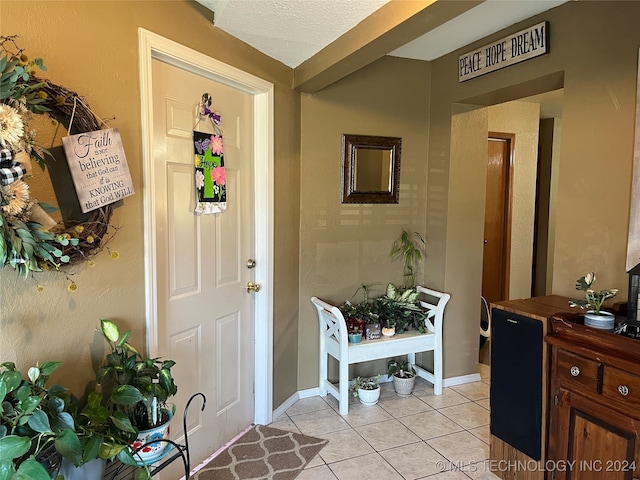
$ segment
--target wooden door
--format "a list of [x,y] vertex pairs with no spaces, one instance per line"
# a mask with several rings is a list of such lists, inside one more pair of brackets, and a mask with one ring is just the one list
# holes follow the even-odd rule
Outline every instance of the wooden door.
[[[247,284],[254,281],[254,270],[247,262],[254,257],[253,164],[253,100],[249,94],[155,59],[152,63],[153,121],[154,142],[153,159],[155,172],[156,236],[158,354],[177,361],[175,378],[179,390],[175,400],[178,409],[172,433],[175,440],[182,441],[182,411],[189,396],[196,392],[205,393],[207,400],[206,411],[200,412],[198,400],[189,413],[188,427],[192,466],[196,465],[250,424],[254,417],[254,294],[247,292]],[[209,93],[214,101],[212,107],[222,115],[222,131],[227,193],[227,208],[222,214],[195,215],[194,149],[191,130],[214,133],[209,120],[196,124],[195,112],[203,93]],[[160,478],[179,478],[181,465],[176,462]]]
[[511,190],[510,186],[511,170],[511,160],[513,148],[513,134],[490,133],[488,141],[488,153],[486,186],[483,269],[482,294],[490,303],[508,299],[510,240],[510,218]]
[[625,414],[616,412],[609,407],[593,401],[583,396],[561,388],[559,392],[559,400],[557,410],[555,434],[557,438],[550,456],[556,467],[556,480],[630,480],[635,477],[634,471],[640,464],[640,434],[636,427],[638,422],[631,419]]

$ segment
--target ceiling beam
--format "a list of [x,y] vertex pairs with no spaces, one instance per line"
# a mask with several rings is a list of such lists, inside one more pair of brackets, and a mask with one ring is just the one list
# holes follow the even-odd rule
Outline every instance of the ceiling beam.
[[486,0],[449,1],[445,0],[392,0],[313,56],[294,69],[294,89],[308,93],[314,93],[380,58],[403,45],[419,37],[476,6]]

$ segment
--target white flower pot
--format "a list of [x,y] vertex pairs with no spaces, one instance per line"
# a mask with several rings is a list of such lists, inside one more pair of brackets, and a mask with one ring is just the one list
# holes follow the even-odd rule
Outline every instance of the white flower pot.
[[590,327],[607,331],[613,331],[615,324],[615,317],[613,313],[601,311],[600,314],[597,314],[591,310],[586,312],[585,316],[584,325]]
[[160,458],[163,454],[165,450],[170,444],[167,442],[155,440],[170,439],[170,425],[173,414],[170,410],[163,409],[163,412],[167,413],[169,417],[168,421],[163,424],[151,429],[145,430],[140,430],[137,439],[130,447],[132,452],[142,447],[140,450],[133,455],[136,461],[148,464],[152,463]]
[[90,461],[78,467],[77,467],[69,460],[63,457],[58,475],[63,475],[65,480],[100,480],[103,478],[105,467],[105,460],[99,458]]
[[380,395],[380,386],[377,384],[377,388],[369,390],[370,389],[364,389],[358,388],[358,396],[362,404],[368,406],[376,404],[378,402]]
[[404,377],[400,377],[394,374],[393,378],[394,388],[397,395],[402,396],[409,396],[412,392],[414,387],[415,381],[415,374],[407,374],[411,376]]

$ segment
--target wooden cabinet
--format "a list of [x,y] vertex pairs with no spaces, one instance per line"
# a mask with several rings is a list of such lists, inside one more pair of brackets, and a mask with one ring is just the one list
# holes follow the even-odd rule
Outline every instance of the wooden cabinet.
[[587,327],[582,324],[582,317],[565,315],[552,318],[550,335],[544,340],[551,345],[552,355],[551,370],[549,443],[548,448],[548,478],[555,480],[590,480],[594,479],[629,480],[640,478],[640,357],[640,340],[627,338]]
[[549,320],[554,314],[577,311],[568,305],[569,298],[554,295],[492,303],[491,366],[491,418],[490,463],[493,473],[504,480],[543,480],[545,475],[548,415],[549,359],[549,349],[543,338],[547,335]]

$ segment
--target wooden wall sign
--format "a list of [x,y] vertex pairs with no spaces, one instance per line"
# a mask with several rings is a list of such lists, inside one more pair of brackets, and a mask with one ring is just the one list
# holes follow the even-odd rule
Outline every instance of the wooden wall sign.
[[118,129],[114,128],[83,133],[71,136],[63,137],[63,145],[82,211],[84,213],[118,201],[134,193],[132,182],[122,143]]
[[548,22],[542,22],[538,24],[501,39],[471,52],[459,56],[458,70],[459,76],[459,83],[496,70],[548,53]]

